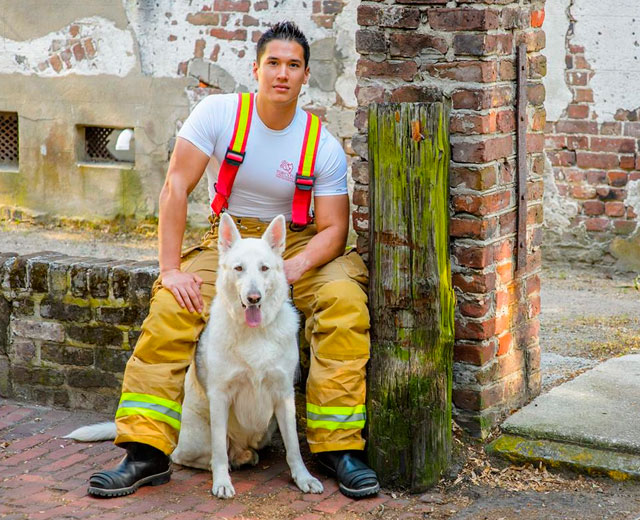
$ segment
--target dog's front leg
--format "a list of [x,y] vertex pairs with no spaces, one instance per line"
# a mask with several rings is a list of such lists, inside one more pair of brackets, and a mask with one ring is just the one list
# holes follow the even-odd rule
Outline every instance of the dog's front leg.
[[230,479],[227,449],[227,428],[230,403],[226,396],[221,392],[209,391],[208,396],[210,406],[211,442],[212,454],[211,463],[213,484],[212,487],[212,494],[219,498],[231,498],[236,494]]
[[287,462],[290,468],[292,477],[298,487],[305,493],[323,493],[323,487],[321,482],[309,473],[301,457],[296,428],[295,407],[294,395],[292,395],[282,398],[276,405],[276,416],[279,428],[285,445]]

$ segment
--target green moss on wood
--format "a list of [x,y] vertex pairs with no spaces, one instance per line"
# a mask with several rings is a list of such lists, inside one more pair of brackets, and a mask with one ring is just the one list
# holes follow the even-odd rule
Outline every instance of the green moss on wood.
[[[448,131],[449,107],[446,103],[373,105],[369,114],[370,212],[371,252],[372,359],[369,377],[369,457],[385,484],[404,487],[416,491],[436,483],[449,462],[451,447],[451,409],[453,318],[454,297],[451,284],[448,233],[448,184],[449,152]],[[413,139],[418,125],[422,139]]]

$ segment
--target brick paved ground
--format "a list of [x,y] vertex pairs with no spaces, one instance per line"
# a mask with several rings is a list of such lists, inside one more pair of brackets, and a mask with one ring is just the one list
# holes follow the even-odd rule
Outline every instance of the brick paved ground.
[[[0,401],[0,518],[33,520],[81,518],[154,520],[158,519],[189,520],[208,518],[262,518],[312,520],[331,517],[348,519],[367,518],[383,511],[421,516],[432,508],[416,500],[395,499],[388,493],[381,493],[377,498],[355,501],[344,497],[330,478],[322,477],[325,492],[319,495],[305,495],[297,489],[290,478],[283,453],[275,449],[267,450],[256,468],[232,472],[232,478],[237,494],[234,499],[225,501],[213,498],[210,493],[211,478],[208,472],[175,466],[171,482],[165,486],[141,488],[135,495],[107,500],[87,496],[87,478],[93,471],[115,465],[124,453],[109,442],[95,443],[78,443],[61,437],[79,426],[108,419],[104,416],[85,412],[54,409],[10,401]],[[316,476],[321,476],[312,463],[308,466]]]
[[[488,464],[477,443],[456,441],[455,468],[467,463],[462,473],[422,496],[407,495],[387,490],[374,499],[353,501],[340,494],[333,480],[321,477],[326,491],[320,495],[303,495],[291,481],[282,450],[271,449],[264,453],[257,468],[233,472],[232,477],[237,494],[234,499],[223,501],[210,496],[211,477],[209,473],[175,466],[171,483],[157,487],[145,487],[129,497],[105,500],[86,496],[87,478],[94,471],[115,465],[123,453],[109,442],[90,444],[76,443],[61,437],[79,426],[109,419],[102,414],[54,409],[0,399],[0,520],[86,519],[193,520],[214,518],[276,520],[316,520],[330,518],[340,520],[399,520],[412,519],[445,520],[640,520],[640,485],[636,483],[615,483],[605,479],[578,478],[568,474],[561,480],[511,466],[488,477],[481,464]],[[313,462],[307,462],[314,475],[321,476]]]

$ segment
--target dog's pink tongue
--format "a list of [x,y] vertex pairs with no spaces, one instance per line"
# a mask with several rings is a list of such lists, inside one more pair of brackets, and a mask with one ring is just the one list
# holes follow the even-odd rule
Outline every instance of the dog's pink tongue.
[[261,312],[260,308],[256,305],[248,305],[245,311],[245,318],[246,322],[249,327],[256,327],[260,325],[261,321]]

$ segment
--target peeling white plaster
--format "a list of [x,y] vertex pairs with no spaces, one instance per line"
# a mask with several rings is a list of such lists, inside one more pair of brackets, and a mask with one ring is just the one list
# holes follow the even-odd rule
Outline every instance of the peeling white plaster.
[[548,121],[558,121],[566,107],[572,101],[572,94],[565,81],[566,58],[566,39],[569,28],[568,9],[571,0],[547,0],[545,6],[546,15],[544,26],[546,37],[546,46],[544,52],[547,58],[547,73],[543,81],[547,95],[545,106]]
[[[31,40],[17,41],[0,37],[0,69],[3,74],[17,73],[27,75],[36,74],[41,77],[59,77],[71,74],[84,75],[95,75],[104,74],[124,77],[136,66],[133,37],[129,31],[118,29],[113,21],[98,17],[90,17],[78,20],[62,29]],[[57,53],[51,50],[52,41],[64,42],[70,39],[69,29],[70,25],[78,25],[79,33],[75,38],[81,40],[91,38],[96,49],[96,56],[76,62],[75,56],[71,57],[72,68],[67,68],[63,63],[63,69],[58,73],[50,66],[43,71],[38,70],[39,64],[47,61],[49,57]]]
[[[192,0],[188,2],[176,2],[172,0],[157,0],[153,2],[142,2],[138,0],[121,0],[130,26],[128,30],[118,29],[113,21],[98,17],[83,18],[73,22],[81,30],[76,39],[92,38],[98,52],[93,58],[77,61],[71,56],[72,67],[56,73],[51,66],[41,72],[37,67],[52,55],[51,45],[54,40],[66,41],[71,38],[68,26],[32,40],[18,41],[0,37],[0,69],[4,73],[36,74],[41,77],[65,76],[69,74],[88,75],[107,74],[125,76],[135,67],[138,53],[142,73],[148,76],[174,78],[180,77],[179,64],[193,59],[196,41],[201,39],[206,42],[203,59],[207,62],[216,45],[220,46],[216,65],[228,72],[235,79],[238,90],[253,90],[256,86],[251,72],[255,54],[255,43],[250,39],[253,31],[264,31],[268,25],[283,20],[291,20],[297,23],[311,42],[334,36],[337,41],[337,50],[343,58],[344,71],[337,81],[335,91],[327,92],[316,88],[304,87],[300,99],[300,105],[330,106],[336,103],[336,92],[348,107],[358,106],[355,96],[355,78],[356,58],[354,37],[357,27],[356,2],[348,2],[338,16],[333,29],[320,28],[312,19],[312,1],[283,0],[274,8],[256,12],[252,4],[249,13],[208,13],[229,16],[229,22],[222,29],[228,31],[247,30],[247,40],[230,40],[218,39],[210,34],[211,26],[191,24],[186,18],[212,6],[210,0]],[[260,21],[260,26],[246,27],[241,24],[244,15],[252,16]]]
[[578,203],[562,196],[559,191],[555,182],[553,168],[548,158],[545,155],[545,161],[543,177],[544,185],[544,194],[543,198],[544,214],[544,227],[553,232],[561,232],[570,227],[571,223],[571,219],[577,215],[579,211],[579,207]]
[[356,67],[358,55],[355,51],[355,36],[356,32],[359,28],[357,21],[357,2],[353,1],[348,1],[344,7],[343,11],[336,17],[335,24],[337,31],[336,36],[337,48],[341,56],[347,58],[343,61],[344,69],[343,74],[337,79],[335,87],[336,91],[341,98],[346,106],[354,109],[358,106],[355,90],[357,84],[356,73]]
[[[127,17],[138,41],[142,73],[156,77],[178,77],[178,65],[193,58],[196,39],[203,39],[206,43],[204,50],[204,60],[208,60],[216,44],[220,46],[216,64],[231,74],[239,88],[256,89],[255,81],[252,76],[252,64],[255,58],[255,43],[250,40],[253,30],[265,31],[267,25],[283,20],[291,20],[299,25],[310,42],[336,35],[335,31],[319,27],[312,21],[312,1],[282,0],[276,8],[255,12],[252,4],[249,13],[216,13],[229,15],[229,21],[223,29],[229,31],[243,29],[247,31],[248,41],[218,39],[210,34],[211,27],[194,25],[187,21],[188,14],[197,14],[205,7],[211,7],[211,0],[195,0],[191,2],[176,2],[172,0],[158,0],[148,4],[127,0],[123,0]],[[338,31],[338,47],[346,57],[355,54],[353,40],[356,6],[351,1],[344,11],[349,10],[354,22]],[[300,104],[329,105],[335,103],[335,93],[330,93],[304,87],[300,99]],[[350,96],[344,91],[349,88],[355,89],[355,56],[351,65],[354,79],[351,86],[342,87],[342,92],[355,107],[355,94]],[[246,27],[241,24],[244,14],[259,19],[262,25],[255,27]],[[348,32],[353,32],[350,43]],[[237,55],[244,50],[242,59]]]
[[627,195],[625,199],[625,205],[630,206],[633,210],[636,215],[640,215],[640,180],[632,180],[627,185]]
[[[203,26],[194,26],[187,22],[186,18],[188,14],[199,12],[207,2],[202,1],[190,2],[175,2],[171,0],[159,0],[155,2],[138,2],[134,0],[123,0],[127,18],[137,40],[142,72],[147,75],[158,77],[178,77],[178,64],[193,57],[193,52],[196,39],[203,37],[200,33],[207,29]],[[169,37],[177,37],[176,41],[169,41]]]
[[591,79],[589,86],[593,89],[595,102],[594,109],[600,121],[612,119],[618,109],[634,110],[640,107],[640,45],[640,2],[636,0],[618,0],[614,2],[587,0],[573,0],[571,15],[575,19],[574,34],[571,43],[585,47],[585,57],[595,73]]
[[[172,0],[157,0],[148,3],[134,0],[122,0],[126,15],[136,39],[143,74],[155,77],[179,77],[179,63],[193,62],[196,40],[205,40],[201,65],[209,64],[224,71],[225,85],[217,85],[225,90],[246,91],[256,90],[257,85],[252,74],[252,66],[255,59],[256,43],[252,41],[252,31],[265,31],[269,25],[282,20],[290,20],[296,23],[305,34],[310,44],[328,38],[336,38],[336,54],[340,57],[342,70],[335,83],[335,88],[329,91],[304,85],[299,100],[299,106],[327,107],[327,123],[330,130],[338,137],[350,137],[357,132],[353,123],[353,111],[358,106],[355,94],[357,54],[355,50],[355,35],[357,28],[357,2],[349,1],[337,16],[332,30],[318,26],[312,19],[312,0],[282,0],[274,7],[261,11],[255,11],[253,2],[248,13],[226,13],[206,11],[212,15],[229,16],[228,22],[222,29],[228,31],[247,30],[247,40],[230,40],[220,39],[211,35],[211,26],[193,24],[187,20],[188,16],[196,14],[211,6],[211,0],[193,0],[189,2],[176,2]],[[245,27],[241,22],[246,14],[260,21],[261,26]],[[349,111],[331,109],[338,102],[338,96]],[[210,62],[210,56],[217,44],[219,48],[216,62]],[[312,63],[311,74],[323,74],[322,70]],[[190,103],[192,107],[199,100],[197,96],[191,96]],[[235,81],[235,86],[229,90],[230,77]],[[190,66],[190,73],[194,73],[197,67]]]

